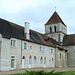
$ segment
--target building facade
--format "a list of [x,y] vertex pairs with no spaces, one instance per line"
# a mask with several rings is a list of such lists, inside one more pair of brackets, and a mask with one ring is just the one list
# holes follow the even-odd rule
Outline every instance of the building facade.
[[[61,33],[64,37],[64,34],[68,33],[66,31],[66,26],[61,23],[57,24],[45,25],[46,33],[47,34],[42,34],[35,31],[29,29],[29,23],[27,22],[25,22],[25,27],[20,26],[16,24],[10,22],[2,19],[0,19],[0,71],[4,71],[17,69],[32,68],[36,68],[43,67],[41,68],[52,67],[67,67],[67,50],[63,48],[59,42],[57,41],[60,39],[60,42],[63,42],[61,41],[62,39],[60,38],[62,37],[58,38]],[[58,33],[57,30],[58,26],[62,25],[65,29],[65,31],[63,32],[60,31],[61,29],[60,30],[61,26],[58,30]],[[55,40],[53,36],[55,36],[57,33],[57,39]],[[50,30],[53,25],[52,32],[53,33],[49,32],[52,30]],[[49,26],[50,29],[49,30],[47,26]],[[53,29],[54,27],[54,31]]]

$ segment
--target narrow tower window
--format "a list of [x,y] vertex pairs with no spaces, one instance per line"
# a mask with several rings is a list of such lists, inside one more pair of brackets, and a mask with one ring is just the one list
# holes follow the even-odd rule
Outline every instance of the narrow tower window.
[[50,26],[50,33],[52,33],[52,28]]
[[54,26],[54,30],[56,33],[56,26]]

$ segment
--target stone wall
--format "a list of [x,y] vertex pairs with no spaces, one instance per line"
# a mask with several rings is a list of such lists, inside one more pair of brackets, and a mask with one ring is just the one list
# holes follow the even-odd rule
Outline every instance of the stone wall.
[[72,46],[64,46],[64,48],[68,50],[67,54],[68,62],[68,66],[71,67],[75,67],[75,46],[74,45]]

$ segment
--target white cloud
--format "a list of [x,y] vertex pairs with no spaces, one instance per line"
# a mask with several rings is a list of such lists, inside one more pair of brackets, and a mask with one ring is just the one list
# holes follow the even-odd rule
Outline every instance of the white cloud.
[[[72,29],[74,26],[75,21],[74,23],[75,17],[74,18],[75,9],[74,11],[75,7],[75,0],[67,0],[69,1],[65,0],[0,0],[0,17],[4,18],[5,19],[13,22],[18,24],[22,24],[23,25],[25,21],[29,21],[31,25],[31,28],[34,30],[36,30],[40,32],[44,32],[44,30],[42,26],[44,26],[44,25],[48,20],[55,10],[55,6],[57,7],[56,10],[57,11],[59,15],[67,26],[68,26],[68,33],[70,33],[69,29],[71,28],[69,28],[72,24]],[[71,32],[75,30],[73,28],[73,30]]]
[[23,9],[27,8],[31,5],[35,4],[37,1],[38,0],[0,0],[0,11],[12,12],[15,13],[13,12],[18,12],[22,10]]

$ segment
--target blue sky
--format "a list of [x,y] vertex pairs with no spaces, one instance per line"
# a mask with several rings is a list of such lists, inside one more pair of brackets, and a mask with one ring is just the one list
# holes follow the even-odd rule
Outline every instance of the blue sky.
[[24,22],[26,22],[26,21],[30,23],[30,29],[34,30],[38,32],[44,33],[45,29],[44,31],[45,28],[44,25],[48,20],[52,14],[53,14],[55,10],[55,6],[56,6],[56,10],[59,15],[67,26],[68,31],[68,35],[69,34],[75,33],[75,0],[0,0],[0,18],[3,18],[4,19],[20,25],[24,26]]

